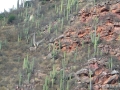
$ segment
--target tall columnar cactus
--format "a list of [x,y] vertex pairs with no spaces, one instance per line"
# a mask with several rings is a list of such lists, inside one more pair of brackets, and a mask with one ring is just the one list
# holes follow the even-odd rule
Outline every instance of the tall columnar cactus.
[[17,10],[19,7],[19,0],[17,0]]
[[61,10],[61,14],[63,10],[63,0],[61,2],[61,7],[60,5]]
[[91,40],[91,41],[94,45],[94,56],[96,54],[98,42],[99,42],[100,34],[99,36],[99,33],[97,37],[96,33],[92,33],[90,34]]
[[97,43],[99,40],[99,35],[100,37],[99,33],[97,37],[95,33],[90,33],[91,40],[93,44]]

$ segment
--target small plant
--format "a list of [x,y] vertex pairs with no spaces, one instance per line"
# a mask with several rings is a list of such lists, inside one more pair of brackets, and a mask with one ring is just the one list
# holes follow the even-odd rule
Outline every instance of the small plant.
[[94,57],[96,55],[97,51],[97,46],[100,38],[100,34],[97,34],[97,28],[98,18],[96,16],[94,20],[95,29],[93,33],[90,33],[91,41],[94,45]]
[[90,57],[90,45],[88,45],[88,60]]
[[63,0],[61,2],[61,7],[60,5],[61,10],[61,14],[63,10]]
[[99,33],[97,37],[96,33],[91,33],[90,36],[91,36],[91,40],[94,45],[94,57],[96,55],[98,42],[99,42],[100,34],[99,36]]
[[49,79],[47,75],[45,79],[45,84],[43,86],[43,90],[49,90],[48,87],[49,83]]
[[42,1],[41,3],[42,5],[46,4],[46,1]]
[[6,22],[6,18],[5,17],[1,20],[4,20],[2,22],[2,26],[5,26]]
[[28,73],[27,77],[28,81],[29,84],[30,81],[31,73]]
[[67,85],[66,89],[69,90],[70,87],[69,82],[70,81],[67,81]]
[[92,90],[92,76],[91,78],[92,74],[92,72],[89,68],[89,72],[90,82],[89,90]]
[[9,24],[13,23],[13,22],[16,18],[16,16],[14,15],[9,15],[7,23]]
[[112,56],[109,61],[109,69],[111,69],[112,71],[113,67],[113,63]]
[[52,56],[54,60],[58,58],[58,52],[57,51],[53,49],[52,54]]
[[50,23],[48,29],[49,33],[51,33],[51,25]]
[[91,36],[91,40],[93,44],[97,43],[99,40],[99,34],[97,37],[95,33],[91,33],[90,36]]
[[1,49],[7,50],[8,46],[8,40],[6,39],[3,41],[1,41]]
[[49,5],[48,10],[55,8],[55,4],[54,4],[50,6]]
[[33,71],[34,66],[33,68],[34,65],[34,58],[33,61],[30,63],[28,60],[28,56],[27,54],[27,58],[24,58],[23,67],[24,71],[25,69],[27,74],[30,73],[34,72]]
[[63,28],[63,23],[64,25],[63,21],[64,23],[64,18],[62,18],[61,23],[61,32]]
[[23,85],[22,84],[22,75],[20,71],[19,73],[19,86]]
[[3,20],[4,18],[4,14],[2,12],[0,15],[0,20]]
[[[28,58],[28,54],[26,58],[24,58],[23,66],[23,70],[27,71],[25,72],[25,76],[27,76],[27,80],[29,84],[31,76],[31,75],[33,71],[34,65],[34,58],[32,62],[29,62]],[[22,76],[21,78],[22,74],[18,75],[20,76],[19,79],[19,84],[23,83],[21,81]]]
[[94,2],[94,6],[96,4],[96,0],[94,0],[93,4]]
[[77,51],[78,48],[76,48],[74,55],[74,62],[76,62],[78,53],[78,49]]
[[52,86],[53,87],[55,80],[56,75],[57,73],[55,65],[53,65],[53,69],[50,73],[50,75]]
[[2,41],[0,41],[0,51],[2,48]]
[[21,35],[18,35],[18,42],[22,41],[21,40]]

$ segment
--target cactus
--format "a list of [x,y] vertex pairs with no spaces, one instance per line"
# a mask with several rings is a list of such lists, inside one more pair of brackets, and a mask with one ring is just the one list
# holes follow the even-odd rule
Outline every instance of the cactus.
[[94,45],[94,55],[96,55],[97,47],[99,40],[100,36],[99,33],[97,37],[96,34],[97,33],[92,33],[90,34],[91,40],[91,41]]
[[90,35],[92,43],[95,44],[97,44],[99,40],[100,36],[99,33],[97,37],[95,33],[91,33]]

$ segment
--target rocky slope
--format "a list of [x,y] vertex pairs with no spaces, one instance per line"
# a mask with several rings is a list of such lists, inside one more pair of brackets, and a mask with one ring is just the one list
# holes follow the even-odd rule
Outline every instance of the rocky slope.
[[[120,84],[119,86],[120,58],[120,49],[119,45],[120,35],[119,37],[120,31],[120,0],[100,0],[102,1],[96,0],[95,4],[92,0],[79,0],[79,7],[76,11],[73,6],[73,13],[70,14],[67,21],[64,14],[57,13],[53,8],[55,8],[55,4],[59,6],[61,1],[58,1],[51,0],[46,3],[41,1],[36,0],[34,4],[37,4],[31,8],[24,8],[17,13],[19,18],[13,25],[7,24],[0,27],[0,41],[2,41],[2,47],[0,50],[0,90],[8,90],[6,89],[13,90],[48,90],[46,89],[53,90],[89,90],[87,89],[94,90],[112,90],[114,89],[119,90]],[[26,71],[22,69],[24,61],[27,57],[30,63],[35,59],[34,69],[31,75],[29,83],[28,82],[28,75],[26,75]],[[20,82],[20,78],[22,78],[22,82]],[[66,8],[65,4],[63,8]],[[34,20],[30,19],[34,17]],[[22,76],[19,76],[21,72]],[[30,65],[28,63],[28,68]],[[64,22],[61,21],[64,19]],[[63,29],[62,27],[63,22]],[[20,37],[18,36],[23,35]]]

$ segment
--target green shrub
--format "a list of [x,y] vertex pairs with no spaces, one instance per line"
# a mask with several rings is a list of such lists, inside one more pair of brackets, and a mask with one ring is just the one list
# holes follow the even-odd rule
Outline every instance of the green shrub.
[[5,16],[4,17],[4,13],[0,13],[0,20],[3,20]]
[[41,3],[42,5],[46,4],[46,1],[42,1]]
[[15,15],[9,15],[7,23],[9,24],[14,23],[12,22],[16,19]]

